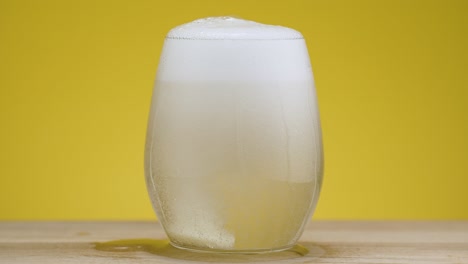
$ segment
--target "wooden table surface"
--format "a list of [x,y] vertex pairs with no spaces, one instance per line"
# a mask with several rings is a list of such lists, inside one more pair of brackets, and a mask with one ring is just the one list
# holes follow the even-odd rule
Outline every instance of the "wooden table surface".
[[250,255],[203,254],[180,250],[168,245],[165,234],[157,222],[0,222],[0,263],[247,263],[252,262],[275,263],[468,263],[468,222],[365,222],[333,221],[314,221],[308,226],[299,243],[303,248],[299,247],[294,250],[278,253]]

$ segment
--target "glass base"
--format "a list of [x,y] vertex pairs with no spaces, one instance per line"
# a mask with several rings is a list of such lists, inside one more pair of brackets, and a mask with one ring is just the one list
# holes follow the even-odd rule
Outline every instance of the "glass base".
[[268,249],[242,249],[238,250],[234,249],[230,250],[221,249],[201,248],[186,246],[182,246],[177,244],[170,241],[171,245],[176,248],[193,252],[201,253],[220,254],[248,254],[252,255],[257,254],[264,254],[277,252],[286,251],[291,249],[295,246],[294,245],[290,245],[283,247]]

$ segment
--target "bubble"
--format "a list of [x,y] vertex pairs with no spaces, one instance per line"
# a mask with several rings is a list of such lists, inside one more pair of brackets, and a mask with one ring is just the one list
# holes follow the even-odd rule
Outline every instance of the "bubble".
[[269,25],[247,20],[226,16],[222,17],[211,17],[199,19],[179,26],[173,29],[168,33],[167,38],[172,39],[188,39],[211,40],[279,40],[302,39],[303,37],[298,31],[286,27],[274,25]]

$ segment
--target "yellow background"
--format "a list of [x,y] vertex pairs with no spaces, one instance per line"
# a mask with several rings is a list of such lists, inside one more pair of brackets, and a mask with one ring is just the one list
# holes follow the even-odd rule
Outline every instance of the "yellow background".
[[154,219],[154,215],[146,191],[143,173],[143,154],[146,125],[153,83],[164,36],[170,28],[200,17],[222,15],[234,15],[264,23],[285,25],[301,31],[307,40],[315,75],[323,128],[326,166],[322,195],[315,215],[315,219],[468,219],[468,1],[346,1],[271,1],[210,1],[206,0],[188,1],[95,1],[51,1],[0,0],[0,220],[71,219]]

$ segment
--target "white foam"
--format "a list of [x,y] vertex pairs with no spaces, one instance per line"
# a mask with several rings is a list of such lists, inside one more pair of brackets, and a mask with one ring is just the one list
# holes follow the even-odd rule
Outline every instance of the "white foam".
[[305,41],[300,33],[295,30],[279,26],[266,25],[250,21],[227,17],[201,19],[175,28],[169,32],[166,38],[158,69],[158,80],[175,82],[186,81],[192,82],[197,81],[280,81],[299,81],[310,80],[312,76],[309,58]]
[[293,29],[281,26],[263,24],[252,21],[240,19],[232,17],[209,17],[207,18],[199,19],[179,26],[173,29],[168,33],[167,38],[178,39],[220,40],[234,40],[238,39],[243,40],[277,40],[302,39],[303,37],[301,33]]

